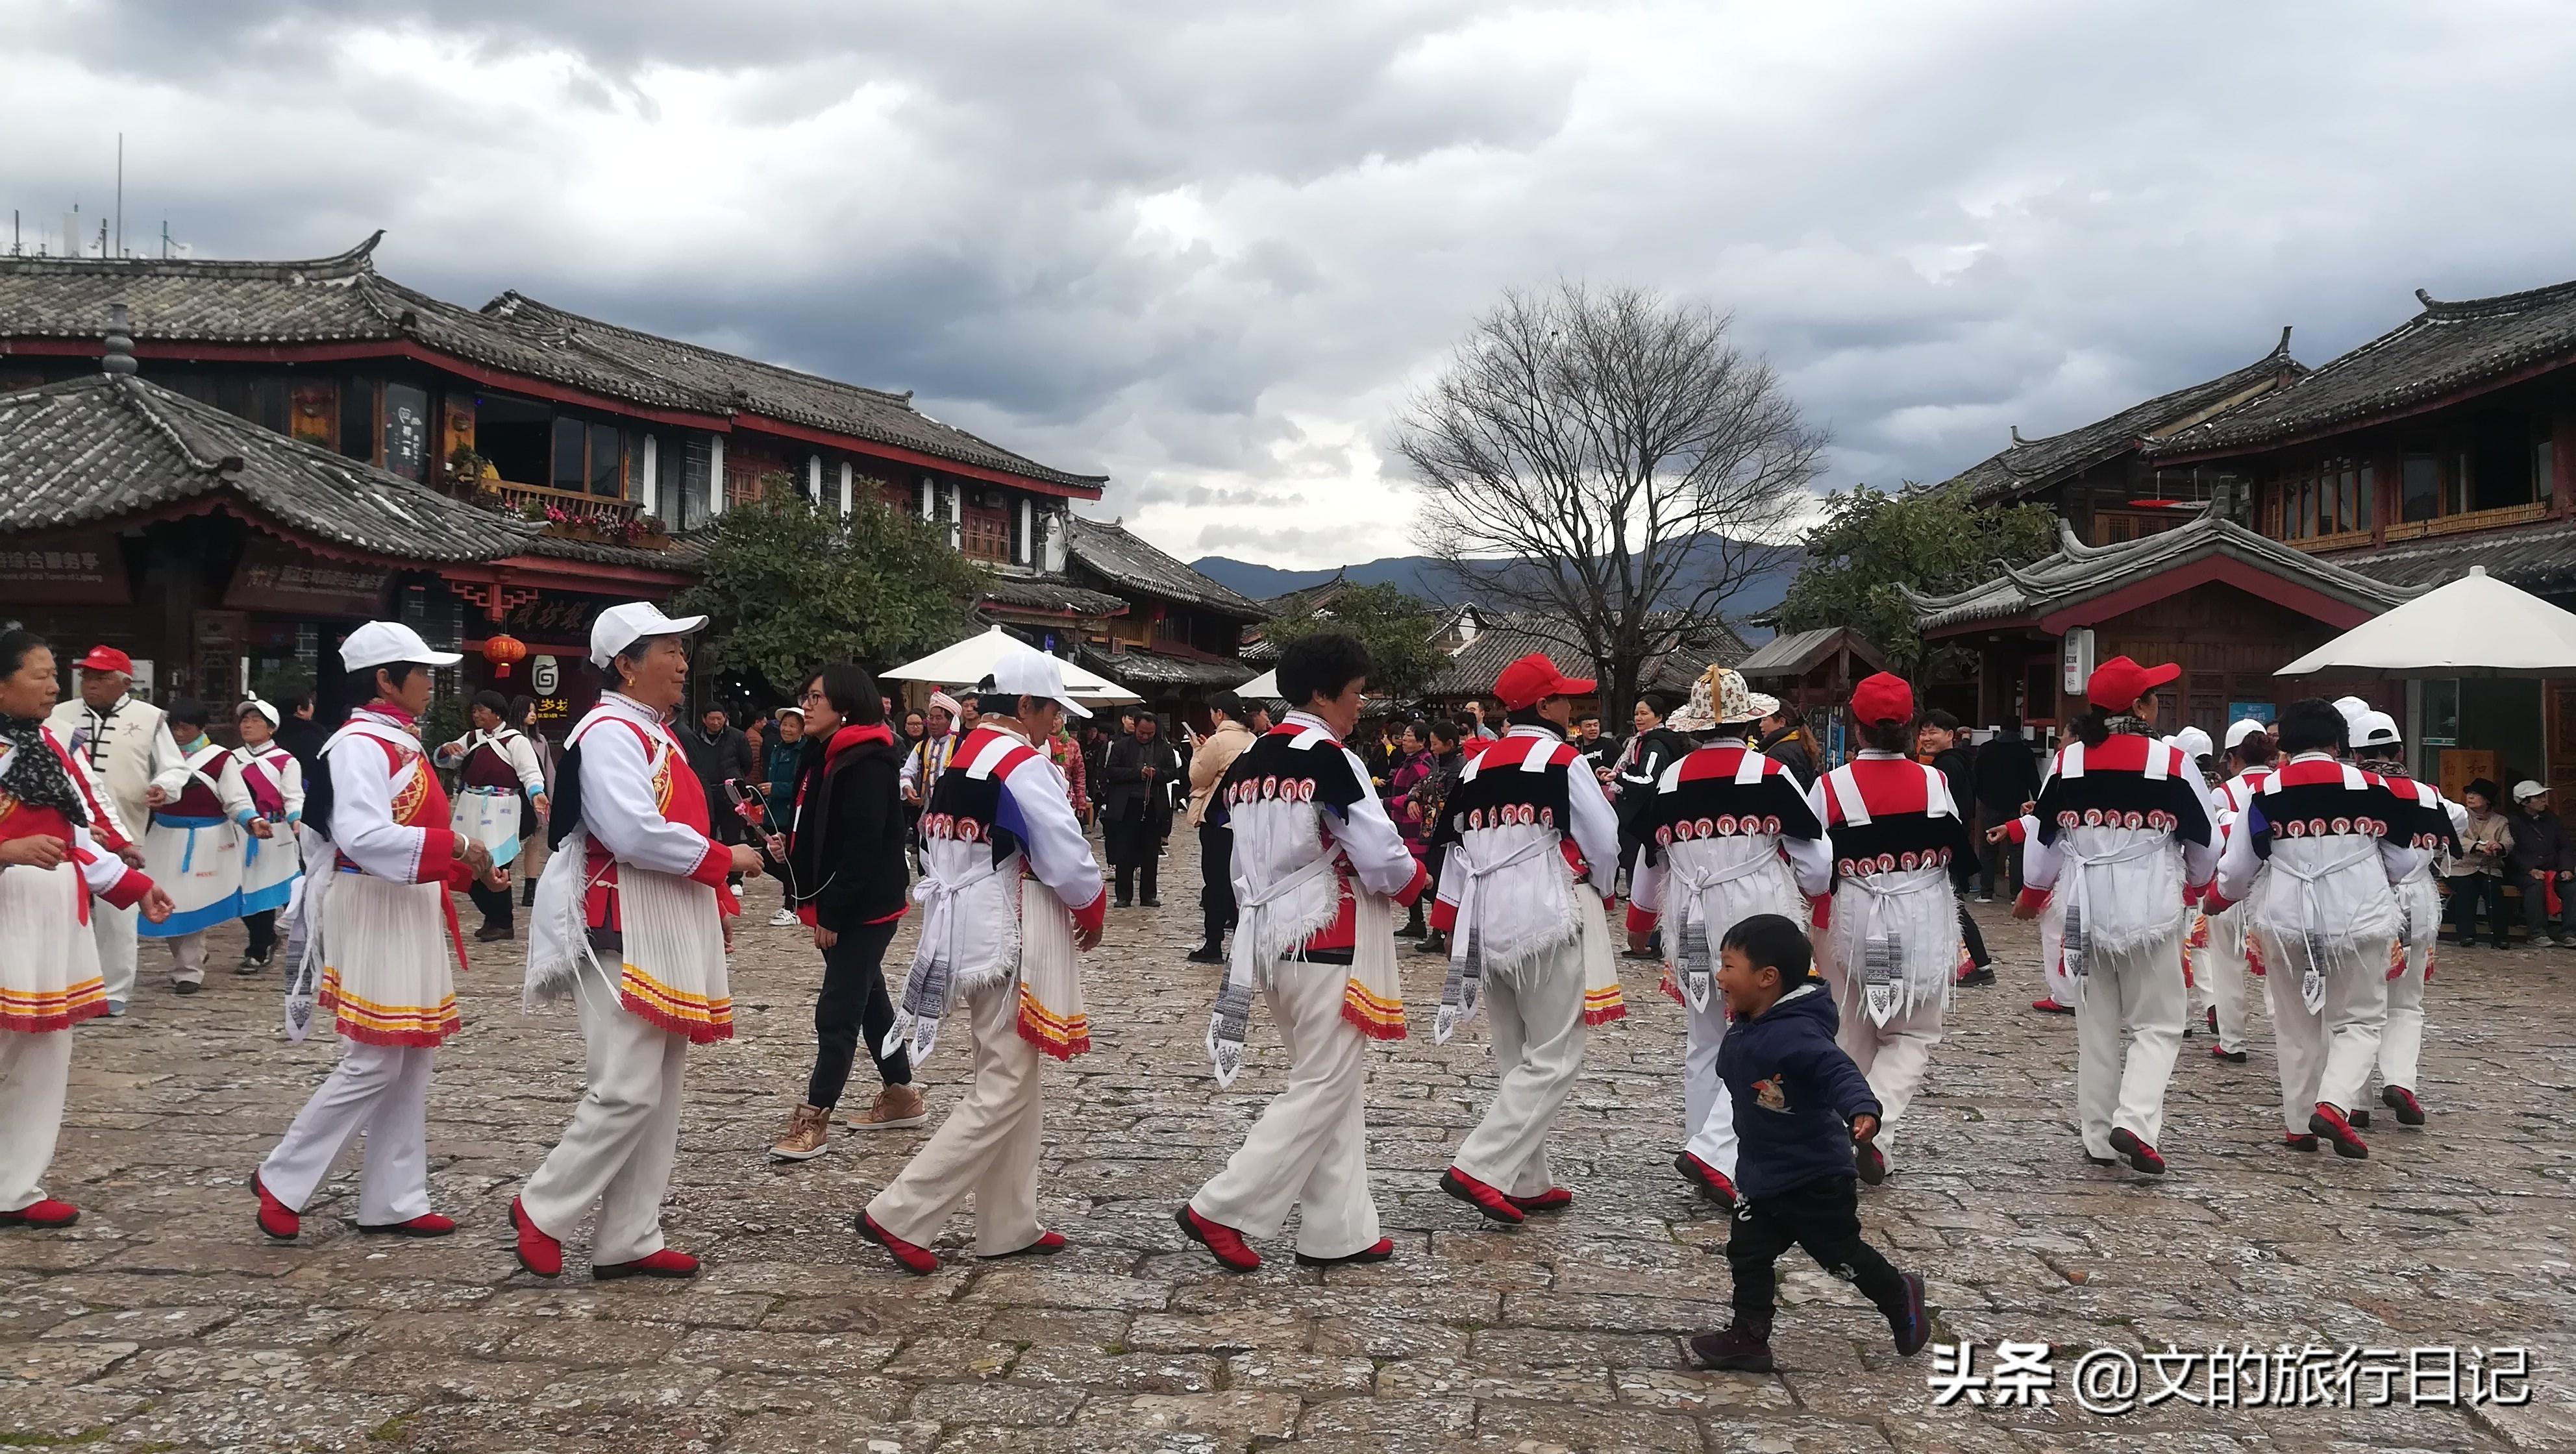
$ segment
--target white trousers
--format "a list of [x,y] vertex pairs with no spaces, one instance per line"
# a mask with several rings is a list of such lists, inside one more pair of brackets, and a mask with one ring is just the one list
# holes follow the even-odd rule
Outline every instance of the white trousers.
[[2181,968],[2179,925],[2121,953],[2095,949],[2089,954],[2077,992],[2077,1118],[2086,1154],[2104,1159],[2114,1156],[2109,1137],[2116,1128],[2128,1130],[2151,1147],[2160,1147],[2163,1103],[2180,1047],[2188,998]]
[[1367,1249],[1380,1240],[1378,1213],[1367,1183],[1365,1101],[1368,1038],[1342,1016],[1349,967],[1290,960],[1273,965],[1264,995],[1290,1060],[1286,1081],[1228,1162],[1189,1202],[1201,1217],[1254,1237],[1276,1235],[1293,1206],[1301,1211],[1297,1251],[1314,1258],[1339,1258]]
[[426,1101],[436,1054],[435,1047],[385,1046],[343,1039],[338,1061],[259,1169],[261,1184],[284,1205],[301,1213],[347,1149],[363,1134],[367,1144],[359,1189],[358,1222],[370,1226],[398,1224],[429,1213],[426,1142]]
[[1507,1195],[1536,1196],[1554,1187],[1545,1144],[1554,1120],[1578,1081],[1588,1029],[1583,1019],[1584,979],[1580,941],[1566,945],[1508,974],[1488,974],[1484,994],[1484,1012],[1490,1024],[1491,1047],[1499,1078],[1493,1103],[1454,1157],[1455,1168]]
[[134,907],[117,908],[102,900],[93,900],[91,930],[98,953],[107,999],[119,1003],[130,1001],[136,979],[139,947],[138,926],[140,910]]
[[2308,1119],[2319,1103],[2347,1109],[2361,1104],[2371,1069],[2377,1060],[2391,996],[2385,972],[2389,940],[2365,941],[2357,950],[2358,963],[2342,959],[2326,968],[2322,1007],[2311,1014],[2300,993],[2306,958],[2303,947],[2266,938],[2260,948],[2267,966],[2265,980],[2275,1031],[2284,1127],[2290,1134],[2308,1134]]
[[1820,954],[1818,963],[1828,987],[1834,996],[1840,1021],[1836,1042],[1863,1074],[1881,1107],[1881,1128],[1873,1144],[1884,1150],[1926,1077],[1930,1057],[1945,1035],[1946,989],[1927,995],[1919,991],[1907,1008],[1880,1025],[1869,1021],[1860,996],[1849,993],[1844,968],[1831,954]]
[[66,1096],[74,1033],[67,1029],[32,1033],[0,1030],[0,1211],[17,1211],[46,1198],[40,1181],[55,1155]]
[[1717,1074],[1717,1061],[1729,1025],[1723,995],[1712,986],[1709,1004],[1705,1011],[1684,1005],[1687,1023],[1684,1051],[1686,1151],[1733,1182],[1736,1173],[1739,1144],[1734,1125],[1731,1100]]
[[164,940],[172,952],[172,983],[203,983],[207,951],[207,931],[202,930]]
[[2417,1091],[2424,1026],[2424,998],[2433,945],[2429,942],[2407,950],[2404,973],[2386,983],[2387,1002],[2386,1015],[2378,1056],[2379,1072],[2383,1085]]
[[562,1137],[527,1183],[521,1195],[522,1208],[538,1229],[561,1240],[596,1200],[600,1209],[592,1241],[593,1265],[635,1261],[663,1249],[659,1212],[674,1164],[689,1040],[682,1034],[665,1031],[629,1011],[595,973],[578,976],[578,1008],[586,1049],[586,1088]]
[[2245,1051],[2250,1007],[2249,983],[2251,976],[2243,946],[2229,926],[2213,917],[2207,949],[2195,953],[2194,972],[2203,987],[2195,996],[2195,1014],[2202,1007],[2215,1007],[2218,1048],[2231,1053]]
[[921,1150],[870,1203],[866,1213],[891,1236],[925,1248],[971,1196],[975,1204],[975,1255],[999,1256],[1025,1249],[1042,1235],[1036,1204],[1038,1163],[1042,1145],[1041,1053],[1017,1031],[1018,978],[1014,975],[960,996],[975,1047],[970,1080],[962,1097]]

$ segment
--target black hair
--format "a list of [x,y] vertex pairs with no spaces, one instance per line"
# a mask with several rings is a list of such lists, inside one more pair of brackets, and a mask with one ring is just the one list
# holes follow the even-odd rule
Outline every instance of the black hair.
[[37,633],[19,628],[13,628],[0,633],[0,677],[13,676],[23,667],[26,657],[36,649],[50,649],[47,640]]
[[1537,703],[1531,706],[1511,711],[1506,714],[1506,724],[1510,726],[1535,726],[1544,725],[1553,728],[1555,724],[1549,721],[1540,714]]
[[1961,725],[1960,719],[1954,714],[1944,709],[1934,709],[1922,715],[1921,725],[1948,732],[1957,732]]
[[1409,716],[1395,720],[1394,735],[1399,738],[1407,731],[1412,732],[1421,744],[1428,746],[1429,733],[1427,723],[1422,718]]
[[1916,730],[1910,721],[1900,721],[1864,724],[1860,728],[1860,736],[1869,749],[1904,754],[1912,749]]
[[1665,693],[1658,691],[1647,691],[1639,694],[1635,704],[1647,707],[1659,720],[1670,715],[1671,709],[1671,700]]
[[1600,719],[1598,712],[1584,712],[1578,714],[1573,720],[1578,727],[1583,723],[1589,722],[1599,723]]
[[613,655],[607,674],[610,688],[622,690],[632,674],[622,669],[620,663],[630,662],[640,664],[659,641],[676,638],[661,636],[640,636]]
[[537,706],[536,700],[529,695],[514,695],[509,701],[505,720],[511,725],[517,726],[530,721]]
[[382,672],[394,688],[402,687],[414,673],[433,670],[427,664],[413,662],[395,662],[358,669],[347,673],[348,699],[361,704],[375,700],[379,695],[377,673]]
[[278,693],[271,700],[271,704],[277,708],[281,716],[290,717],[304,708],[311,699],[310,694],[302,692]]
[[1247,716],[1243,699],[1233,692],[1222,692],[1209,699],[1207,705],[1214,711],[1222,713],[1229,720],[1243,721]]
[[1798,984],[1811,977],[1812,951],[1807,933],[1790,918],[1776,914],[1757,914],[1736,922],[1723,936],[1720,948],[1739,951],[1754,968],[1776,968],[1785,987]]
[[1369,653],[1358,637],[1343,632],[1325,632],[1301,637],[1286,644],[1280,652],[1276,675],[1281,694],[1292,708],[1307,708],[1318,695],[1327,699],[1339,697],[1354,682],[1365,681],[1372,669]]
[[501,693],[491,690],[477,692],[472,699],[472,705],[484,708],[503,720],[506,726],[508,720],[509,702]]
[[[983,711],[983,698],[995,692],[988,682],[978,690],[961,692],[955,695],[962,711],[973,710],[980,716]],[[1013,705],[1016,710],[1017,703],[1016,698]]]
[[1435,741],[1445,741],[1453,747],[1463,739],[1464,729],[1460,723],[1450,719],[1443,718],[1434,720],[1426,727],[1430,738]]
[[2090,708],[2073,719],[2069,725],[2072,732],[2088,749],[2101,747],[2110,734],[2110,713],[2100,708]]
[[2018,714],[2006,714],[1999,721],[1998,730],[2005,733],[2018,734],[2023,728],[2023,720]]
[[166,710],[166,715],[171,722],[194,727],[203,730],[211,720],[208,707],[204,702],[191,698],[180,698],[171,702]]
[[2349,726],[2339,709],[2323,698],[2311,697],[2294,702],[2284,711],[2278,724],[2275,740],[2280,751],[2290,755],[2319,750],[2339,753],[2348,738]]
[[882,696],[873,677],[863,668],[851,662],[843,661],[825,665],[808,678],[807,687],[820,686],[822,694],[845,723],[866,726],[884,723]]

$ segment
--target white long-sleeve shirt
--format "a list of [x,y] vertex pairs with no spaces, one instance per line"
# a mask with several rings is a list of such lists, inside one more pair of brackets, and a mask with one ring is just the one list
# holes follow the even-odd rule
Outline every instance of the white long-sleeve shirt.
[[527,792],[540,796],[547,792],[544,767],[529,737],[515,729],[505,727],[493,732],[475,730],[447,745],[442,755],[453,754],[453,760],[461,766],[476,750],[488,745],[498,752]]
[[567,740],[581,749],[580,802],[584,830],[619,862],[654,871],[722,883],[731,861],[730,850],[699,830],[666,817],[656,797],[656,783],[686,763],[685,752],[654,710],[617,692],[605,692]]
[[[1016,822],[1005,816],[1001,822],[1019,837],[1028,870],[1081,922],[1097,925],[1097,917],[1082,912],[1098,906],[1105,891],[1101,873],[1081,825],[1071,809],[1069,784],[1041,746],[1031,743],[1025,734],[1000,719],[986,717],[978,727],[1034,753],[1004,774],[1000,786],[1016,815]],[[949,771],[966,770],[973,765],[959,761],[951,763]]]
[[447,881],[456,858],[458,838],[443,813],[425,816],[416,826],[396,822],[395,803],[413,801],[419,776],[432,771],[427,757],[398,720],[362,708],[324,745],[332,792],[330,822],[324,826],[338,855],[373,876],[404,884]]
[[241,779],[239,763],[231,750],[207,743],[195,748],[182,750],[178,761],[152,778],[150,786],[161,790],[165,798],[156,810],[168,812],[195,778],[202,775],[212,784],[225,818],[237,825],[245,825],[258,815],[246,785]]
[[[85,825],[70,824],[71,860],[80,872],[86,888],[94,896],[121,906],[133,903],[152,887],[149,879],[127,867],[117,855],[101,846]],[[78,757],[69,757],[69,774],[90,813],[104,811],[105,796]],[[19,748],[0,741],[0,773],[5,773]],[[55,736],[48,727],[47,736]]]

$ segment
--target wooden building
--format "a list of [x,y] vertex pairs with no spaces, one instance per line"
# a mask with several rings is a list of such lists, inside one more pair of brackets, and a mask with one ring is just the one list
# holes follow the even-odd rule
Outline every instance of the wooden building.
[[[2393,587],[2421,588],[2458,578],[2472,565],[2563,606],[2576,607],[2576,280],[2518,293],[2454,303],[2417,291],[2418,313],[2394,329],[2265,396],[2150,444],[2148,461],[2166,476],[2192,472],[2207,480],[2251,529],[2279,545]],[[2483,773],[2505,783],[2524,777],[2576,791],[2576,681],[2471,679],[2385,684],[2378,691],[2425,754],[2418,769],[2459,781]]]
[[1070,521],[1067,575],[1075,586],[1123,602],[1124,609],[1108,616],[1096,632],[1086,632],[1076,660],[1136,693],[1155,711],[1203,730],[1213,727],[1203,704],[1209,696],[1239,686],[1256,674],[1240,660],[1243,630],[1266,616],[1263,606],[1205,576],[1115,523],[1074,516]]

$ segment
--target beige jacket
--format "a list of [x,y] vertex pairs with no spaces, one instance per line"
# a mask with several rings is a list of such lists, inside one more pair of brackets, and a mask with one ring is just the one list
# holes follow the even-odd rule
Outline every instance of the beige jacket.
[[1199,742],[1191,757],[1189,769],[1191,792],[1187,823],[1193,827],[1201,826],[1208,801],[1236,758],[1253,743],[1253,734],[1247,724],[1228,718],[1213,733]]

